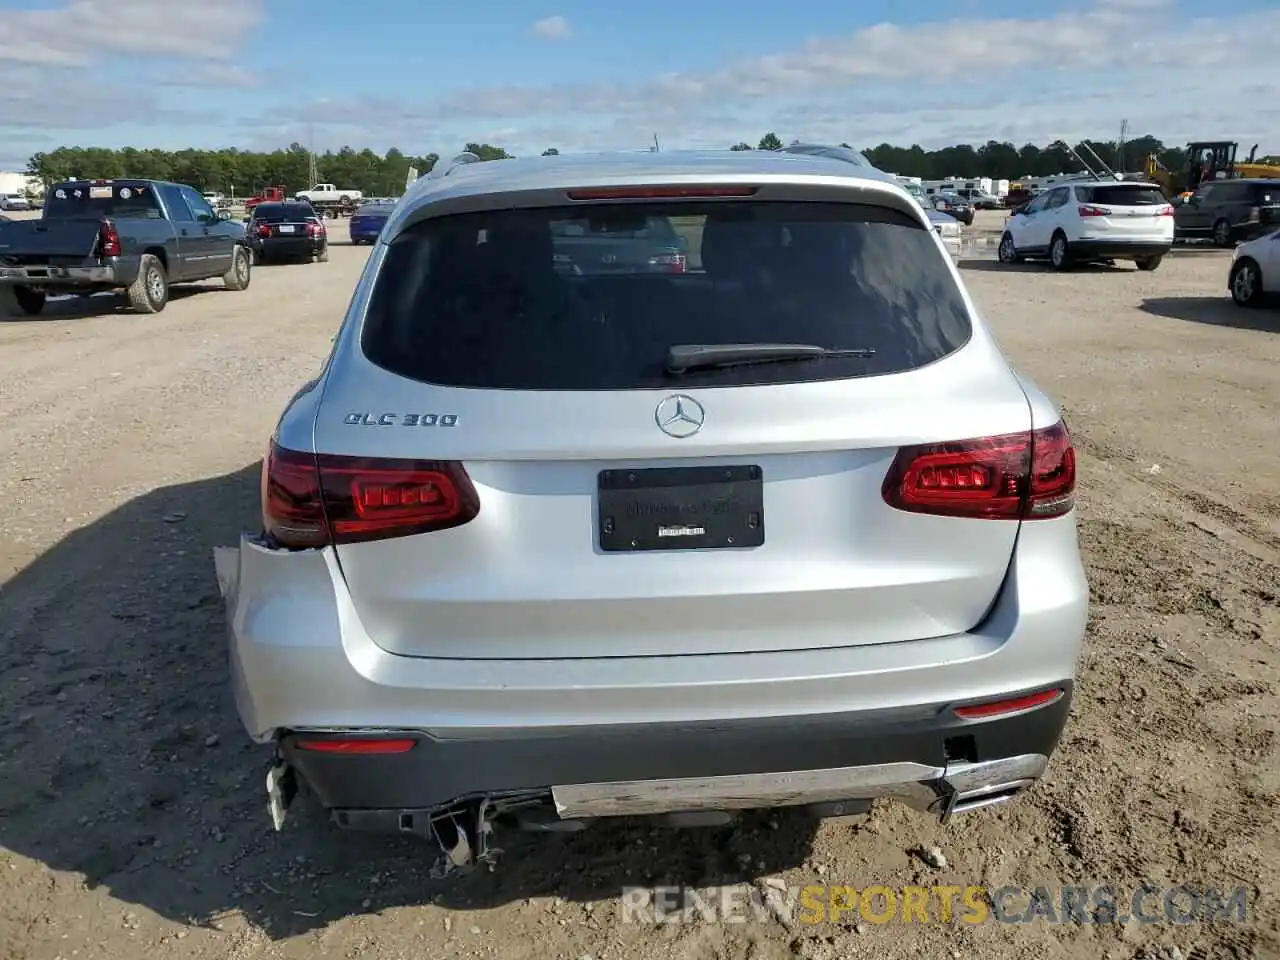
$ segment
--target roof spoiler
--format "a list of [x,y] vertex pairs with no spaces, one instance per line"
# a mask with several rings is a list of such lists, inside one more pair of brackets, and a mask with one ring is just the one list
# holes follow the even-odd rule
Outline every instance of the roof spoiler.
[[464,152],[457,155],[446,164],[437,163],[427,175],[425,179],[438,179],[449,175],[453,170],[462,165],[479,162],[481,158],[476,154],[469,152]]

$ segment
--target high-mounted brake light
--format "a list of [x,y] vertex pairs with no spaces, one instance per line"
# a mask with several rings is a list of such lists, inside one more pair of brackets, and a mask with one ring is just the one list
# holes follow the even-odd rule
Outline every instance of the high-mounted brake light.
[[1082,217],[1091,217],[1110,216],[1113,212],[1108,208],[1092,205],[1080,205],[1078,208],[1078,214]]
[[479,512],[479,498],[461,463],[316,455],[285,449],[273,442],[262,465],[261,500],[264,531],[281,547],[308,548],[389,538],[452,528],[470,522]]
[[635,186],[575,189],[567,191],[568,200],[577,201],[665,199],[743,198],[755,196],[759,187],[731,185],[721,186],[687,185],[683,186]]
[[1066,694],[1061,687],[1028,695],[983,703],[967,705],[954,708],[955,715],[963,719],[987,719],[1021,713],[1049,705],[1058,701]]
[[120,236],[116,227],[111,221],[103,221],[100,226],[99,234],[102,257],[117,257],[122,255],[122,246]]
[[1076,470],[1075,455],[1065,424],[1061,423],[1036,431],[946,443],[901,447],[883,482],[882,497],[889,506],[908,512],[974,519],[1048,519],[1066,514],[1073,508]]

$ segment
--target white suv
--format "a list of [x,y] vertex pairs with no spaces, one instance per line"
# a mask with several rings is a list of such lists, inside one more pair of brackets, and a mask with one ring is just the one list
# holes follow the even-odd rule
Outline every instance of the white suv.
[[998,248],[999,261],[1009,264],[1028,259],[1048,259],[1055,269],[1062,270],[1081,262],[1132,260],[1140,270],[1155,270],[1173,245],[1174,208],[1158,186],[1143,182],[1099,180],[1056,185],[1010,216]]
[[[819,814],[865,811],[873,798],[898,798],[941,817],[1007,801],[1041,777],[1065,723],[1089,599],[1077,544],[1074,450],[1056,405],[1005,360],[918,204],[885,174],[821,158],[721,151],[547,157],[442,166],[408,190],[381,230],[323,373],[291,399],[272,437],[262,479],[263,529],[217,554],[238,710],[251,737],[276,748],[267,788],[277,822],[296,785],[307,783],[340,825],[435,837],[456,864],[483,854],[493,825],[572,830],[599,816],[663,813],[682,824],[726,821],[735,809],[800,804]],[[682,235],[678,257],[664,238]]]

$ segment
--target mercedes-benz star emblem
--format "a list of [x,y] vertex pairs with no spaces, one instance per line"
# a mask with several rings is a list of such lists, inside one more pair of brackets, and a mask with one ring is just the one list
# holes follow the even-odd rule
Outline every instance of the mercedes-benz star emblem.
[[655,413],[655,419],[658,427],[665,433],[676,438],[685,438],[696,434],[703,424],[705,416],[704,410],[700,403],[689,396],[677,394],[667,397],[658,404]]

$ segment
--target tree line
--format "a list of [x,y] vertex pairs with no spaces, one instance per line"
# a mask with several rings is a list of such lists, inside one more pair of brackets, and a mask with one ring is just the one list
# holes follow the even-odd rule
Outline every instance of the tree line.
[[[254,195],[265,186],[283,186],[288,194],[308,187],[313,157],[305,146],[295,143],[284,149],[261,153],[234,149],[169,151],[131,148],[62,147],[30,157],[27,172],[45,184],[76,178],[134,178],[167,180],[189,184],[203,190],[243,196]],[[927,179],[988,177],[1013,180],[1029,176],[1045,176],[1082,170],[1067,144],[1059,140],[1044,146],[990,140],[983,145],[961,144],[928,151],[918,145],[903,147],[885,143],[863,150],[874,166],[893,173]],[[317,179],[372,196],[398,196],[403,190],[411,167],[425,175],[440,158],[435,152],[413,155],[394,148],[381,155],[371,150],[347,147],[314,156]],[[1153,136],[1142,136],[1120,144],[1114,141],[1083,141],[1114,170],[1140,171],[1148,155],[1155,155],[1171,171],[1181,171],[1188,163],[1185,148],[1168,146]],[[484,160],[512,157],[504,148],[484,143],[469,143],[463,148]],[[768,133],[753,147],[744,141],[732,146],[731,150],[778,150],[784,143],[773,133]],[[544,156],[557,154],[555,147],[542,152]],[[1091,159],[1078,143],[1074,149]]]

